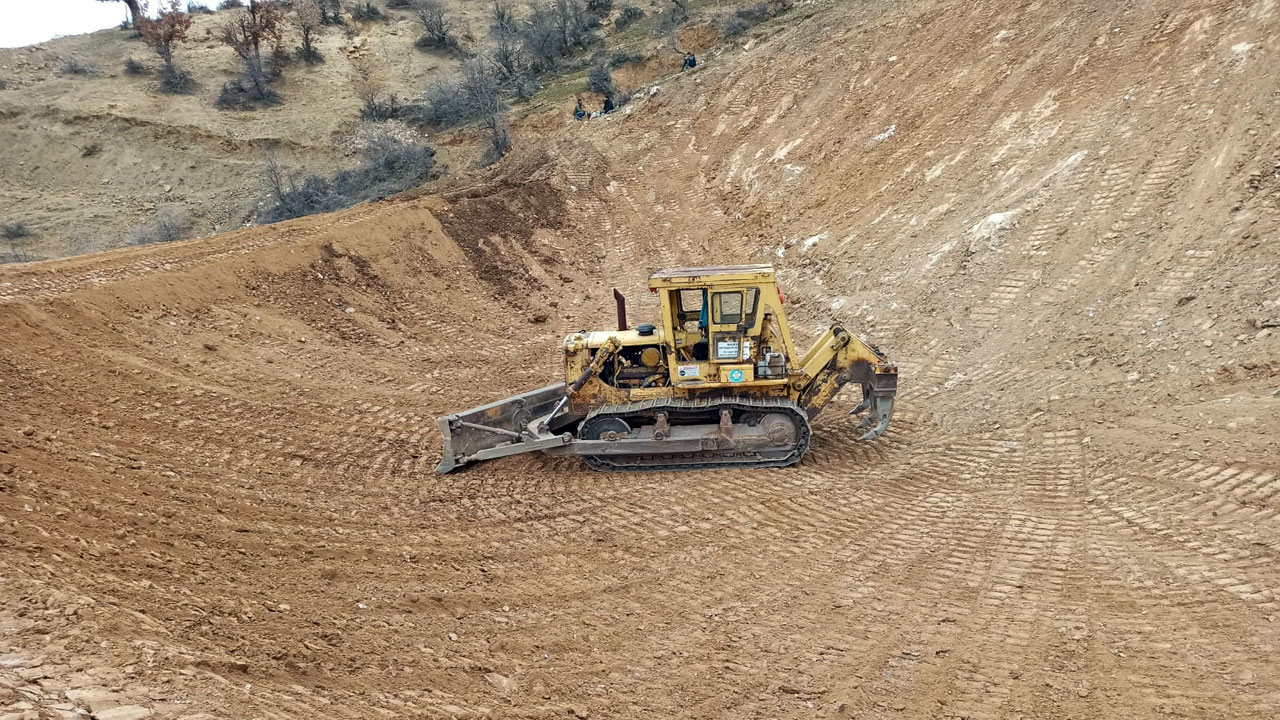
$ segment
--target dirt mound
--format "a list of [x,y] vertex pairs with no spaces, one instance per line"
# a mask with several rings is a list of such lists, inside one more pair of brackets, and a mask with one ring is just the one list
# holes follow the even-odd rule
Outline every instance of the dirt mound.
[[[788,24],[763,24],[736,49],[672,78],[613,116],[553,129],[544,148],[521,150],[486,178],[452,181],[433,193],[204,240],[0,269],[0,708],[48,719],[83,710],[137,717],[677,717],[1261,717],[1276,714],[1280,687],[1270,660],[1277,637],[1280,265],[1267,241],[1280,231],[1274,191],[1280,138],[1270,111],[1280,78],[1268,58],[1278,35],[1273,1],[1061,4],[992,0],[974,3],[811,3]],[[610,324],[612,286],[636,296],[653,268],[754,260],[778,264],[798,335],[816,335],[833,315],[858,328],[900,362],[902,387],[895,424],[881,441],[854,443],[854,421],[836,410],[817,419],[811,452],[798,467],[761,473],[599,474],[573,461],[518,456],[438,478],[434,417],[551,381],[564,332]]]

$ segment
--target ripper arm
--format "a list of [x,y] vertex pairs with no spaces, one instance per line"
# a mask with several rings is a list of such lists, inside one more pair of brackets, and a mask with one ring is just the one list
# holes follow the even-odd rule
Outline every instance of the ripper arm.
[[856,338],[843,327],[837,324],[831,327],[813,346],[801,361],[800,369],[804,374],[797,378],[793,387],[800,391],[798,403],[812,419],[836,396],[844,385],[850,382],[857,382],[863,387],[863,401],[852,410],[851,415],[870,410],[858,427],[868,429],[858,440],[869,440],[879,436],[887,429],[892,414],[897,385],[897,367],[880,351]]

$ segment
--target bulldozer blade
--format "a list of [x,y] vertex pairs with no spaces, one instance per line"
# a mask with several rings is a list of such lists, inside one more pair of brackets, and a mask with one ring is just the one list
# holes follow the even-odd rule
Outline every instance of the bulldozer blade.
[[860,441],[872,440],[883,434],[888,427],[893,413],[894,397],[873,396],[870,403],[871,411],[858,425],[859,429],[866,427],[871,428],[857,438]]
[[561,436],[539,433],[531,428],[533,421],[547,416],[565,395],[566,387],[564,383],[558,383],[466,411],[439,418],[436,423],[443,437],[443,457],[436,470],[443,474],[472,461],[538,450],[562,444],[567,441]]

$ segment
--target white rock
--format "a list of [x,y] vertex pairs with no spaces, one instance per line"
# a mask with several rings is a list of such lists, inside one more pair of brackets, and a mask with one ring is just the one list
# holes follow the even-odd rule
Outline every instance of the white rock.
[[93,716],[94,720],[143,720],[152,716],[152,712],[150,709],[141,706],[133,705],[112,708],[94,713]]
[[492,672],[485,675],[486,681],[503,693],[507,693],[515,689],[516,685],[514,680],[498,673]]

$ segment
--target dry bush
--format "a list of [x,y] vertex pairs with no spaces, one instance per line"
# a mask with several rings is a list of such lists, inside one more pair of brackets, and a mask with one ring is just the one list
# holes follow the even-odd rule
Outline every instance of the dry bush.
[[394,92],[384,99],[376,93],[371,92],[362,95],[363,103],[360,115],[363,121],[377,122],[409,119],[420,114],[421,108],[412,104],[402,102]]
[[62,58],[57,69],[57,74],[64,76],[97,76],[100,72],[98,67],[89,61],[75,56]]
[[363,123],[352,141],[352,147],[361,159],[356,167],[339,172],[331,180],[314,174],[301,179],[282,168],[273,156],[267,155],[264,166],[264,176],[269,194],[269,205],[258,214],[259,223],[270,223],[318,213],[335,211],[359,203],[410,189],[441,175],[444,170],[436,164],[434,149],[422,143],[419,136],[402,123]]
[[10,241],[21,239],[33,236],[33,232],[25,222],[17,221],[6,222],[0,225],[0,234],[5,240]]
[[372,22],[386,20],[387,16],[373,3],[366,0],[365,2],[359,2],[354,5],[350,11],[352,18],[357,21],[366,22]]
[[587,90],[607,96],[613,96],[615,93],[615,86],[613,85],[610,68],[602,62],[602,63],[595,65],[589,71],[586,84]]
[[479,162],[479,167],[483,168],[492,165],[502,158],[509,151],[511,144],[509,126],[505,114],[496,117],[494,122],[489,125],[490,135],[490,141],[489,146]]
[[423,35],[417,40],[416,45],[421,48],[431,48],[457,52],[461,49],[454,22],[448,15],[442,0],[414,0],[410,8],[415,20],[423,27]]
[[172,210],[162,210],[157,215],[154,220],[135,229],[126,237],[125,244],[129,246],[137,246],[177,241],[187,237],[190,229],[190,224],[188,220]]
[[435,83],[428,91],[425,98],[423,121],[439,128],[451,127],[475,120],[483,120],[487,127],[508,109],[500,93],[502,84],[489,63],[479,58],[464,63],[460,76]]
[[622,8],[619,15],[614,22],[615,30],[621,32],[631,25],[645,17],[645,13],[641,8],[629,5]]
[[22,241],[35,234],[25,222],[17,221],[11,221],[0,224],[0,236],[7,242],[9,250],[8,254],[0,257],[0,262],[23,262],[30,259],[22,246]]
[[298,57],[309,64],[315,64],[323,61],[323,56],[315,46],[315,36],[322,31],[324,24],[324,18],[322,10],[317,0],[296,0],[293,4],[293,24],[299,30],[301,37],[301,44],[295,51]]
[[494,0],[491,12],[490,29],[493,33],[514,36],[519,35],[519,23],[516,17],[515,4],[513,0]]
[[751,27],[778,16],[792,8],[794,3],[790,0],[771,0],[767,2],[757,2],[738,9],[733,13],[719,19],[715,24],[725,35],[731,37],[743,34]]

